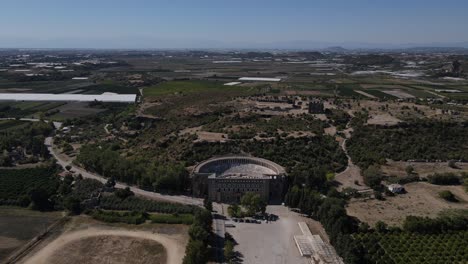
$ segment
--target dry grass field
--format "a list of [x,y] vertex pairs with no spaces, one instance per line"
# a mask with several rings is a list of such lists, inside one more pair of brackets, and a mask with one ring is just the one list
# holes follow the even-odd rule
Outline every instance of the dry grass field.
[[61,250],[57,250],[47,259],[47,263],[55,264],[76,263],[87,263],[91,264],[108,263],[166,263],[166,253],[164,247],[160,244],[149,239],[115,235],[100,235],[74,240],[64,244]]
[[[398,195],[394,197],[386,197],[386,200],[382,201],[375,199],[352,199],[347,208],[348,214],[357,218],[362,221],[367,223],[372,226],[378,221],[383,221],[390,225],[401,225],[406,216],[410,215],[421,216],[435,217],[444,210],[451,209],[468,209],[468,195],[464,190],[462,186],[444,186],[434,185],[423,182],[416,182],[404,185],[407,193]],[[443,190],[449,190],[456,195],[460,202],[455,203],[446,201],[438,197],[438,193]]]
[[380,124],[385,125],[386,121],[390,124],[399,120],[405,120],[417,118],[429,118],[439,120],[448,120],[458,122],[466,121],[468,117],[468,111],[457,111],[457,114],[445,113],[440,109],[427,105],[416,105],[412,103],[402,102],[380,102],[372,100],[364,100],[356,101],[350,100],[347,102],[351,105],[351,109],[348,111],[350,114],[362,111],[363,107],[369,111],[370,124]]

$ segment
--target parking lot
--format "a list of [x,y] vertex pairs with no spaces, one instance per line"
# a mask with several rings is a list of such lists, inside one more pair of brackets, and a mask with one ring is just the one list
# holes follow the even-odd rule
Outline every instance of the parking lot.
[[[278,219],[274,221],[256,223],[236,222],[230,220],[226,221],[226,232],[231,234],[238,244],[235,248],[241,255],[243,263],[250,264],[268,263],[271,264],[282,264],[291,263],[304,264],[309,263],[306,258],[301,257],[294,241],[293,236],[302,234],[297,222],[303,221],[310,222],[313,220],[303,217],[283,206],[267,206],[267,213],[277,215]],[[314,233],[322,235],[323,230],[320,225],[315,222],[310,229]]]

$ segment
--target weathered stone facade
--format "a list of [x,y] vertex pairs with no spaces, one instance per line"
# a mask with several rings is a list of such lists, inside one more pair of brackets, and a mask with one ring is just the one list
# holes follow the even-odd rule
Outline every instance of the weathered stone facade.
[[258,158],[237,156],[224,157],[211,159],[200,164],[195,168],[193,175],[194,182],[193,186],[195,195],[208,197],[213,201],[227,203],[238,203],[243,194],[250,192],[257,193],[266,201],[270,203],[277,203],[281,201],[284,191],[284,186],[286,183],[286,174],[283,168],[277,164],[267,160]]

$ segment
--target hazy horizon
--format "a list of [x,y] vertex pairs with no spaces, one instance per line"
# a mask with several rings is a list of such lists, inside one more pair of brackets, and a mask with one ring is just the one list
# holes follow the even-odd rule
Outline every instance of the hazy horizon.
[[468,47],[468,31],[464,27],[468,22],[468,2],[459,0],[435,1],[370,1],[366,0],[354,1],[309,1],[303,0],[284,3],[284,1],[256,1],[252,3],[248,1],[224,2],[211,0],[194,2],[183,0],[173,1],[121,0],[113,1],[107,0],[97,1],[83,0],[78,3],[68,0],[44,0],[39,2],[22,0],[3,2],[0,18],[0,23],[7,26],[0,28],[0,48],[67,48],[130,49],[190,49],[318,49],[333,46],[341,46],[345,48],[402,48],[426,46],[445,47]]

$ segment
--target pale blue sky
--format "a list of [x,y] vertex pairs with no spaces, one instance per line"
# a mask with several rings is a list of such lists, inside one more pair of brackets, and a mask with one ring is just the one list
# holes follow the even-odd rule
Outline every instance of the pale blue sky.
[[234,0],[174,0],[170,1],[142,0],[0,0],[0,47],[85,48],[217,48],[259,47],[278,48],[301,46],[323,46],[339,44],[350,46],[416,44],[454,44],[468,45],[468,0],[454,0],[435,1],[431,0],[384,0],[260,0],[256,1]]

